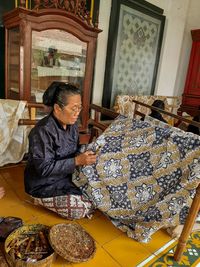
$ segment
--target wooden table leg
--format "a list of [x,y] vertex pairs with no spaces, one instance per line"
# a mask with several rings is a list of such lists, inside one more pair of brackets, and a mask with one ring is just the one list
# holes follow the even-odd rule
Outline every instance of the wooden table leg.
[[191,232],[196,219],[198,213],[200,209],[200,183],[196,191],[196,194],[194,198],[188,215],[185,223],[180,237],[178,242],[174,256],[174,258],[177,262],[178,261],[180,260],[187,242],[189,236]]

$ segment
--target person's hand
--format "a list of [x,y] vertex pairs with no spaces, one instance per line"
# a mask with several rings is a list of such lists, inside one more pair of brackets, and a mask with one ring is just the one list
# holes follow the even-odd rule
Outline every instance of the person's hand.
[[0,200],[5,194],[5,189],[2,187],[0,187]]
[[87,151],[83,153],[78,155],[78,156],[75,157],[75,164],[76,166],[83,165],[90,165],[96,162],[96,154],[92,151]]

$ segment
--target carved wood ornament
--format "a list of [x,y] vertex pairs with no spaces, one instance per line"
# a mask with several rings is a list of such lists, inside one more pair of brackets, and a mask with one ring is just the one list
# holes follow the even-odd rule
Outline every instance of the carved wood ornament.
[[[86,0],[34,0],[34,6],[30,9],[38,11],[40,9],[44,9],[48,8],[48,9],[52,8],[61,9],[66,11],[72,13],[77,16],[83,20],[88,24],[91,25],[92,22],[91,21],[90,13],[87,8],[86,5]],[[19,7],[21,7],[25,8],[26,6],[26,0],[20,0],[19,3]],[[95,20],[94,26],[98,28],[98,19]]]

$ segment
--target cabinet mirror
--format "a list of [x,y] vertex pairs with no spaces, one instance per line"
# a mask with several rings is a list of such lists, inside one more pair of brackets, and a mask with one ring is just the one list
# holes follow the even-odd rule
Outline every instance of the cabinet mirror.
[[60,81],[70,83],[75,85],[82,90],[85,73],[87,43],[83,42],[73,35],[67,32],[61,30],[53,29],[42,31],[32,31],[32,47],[31,76],[31,97],[34,102],[42,102],[42,96],[47,87],[54,81]]

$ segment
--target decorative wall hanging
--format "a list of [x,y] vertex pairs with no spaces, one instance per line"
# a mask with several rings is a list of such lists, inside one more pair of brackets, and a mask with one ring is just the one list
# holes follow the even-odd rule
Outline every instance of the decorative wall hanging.
[[103,98],[102,105],[109,108],[113,106],[116,95],[122,94],[137,95],[152,95],[154,92],[161,47],[165,20],[165,16],[162,15],[163,10],[145,1],[129,0],[123,0],[115,1],[113,0],[112,3],[109,32],[107,52],[106,70],[105,74]]

